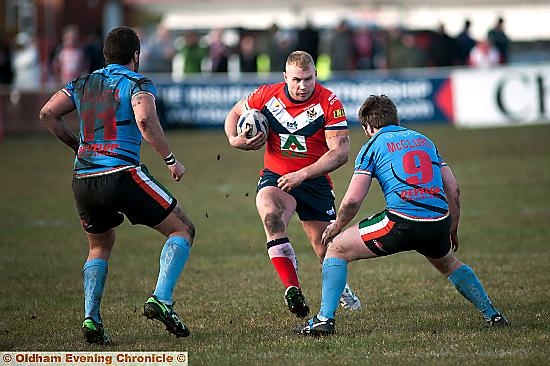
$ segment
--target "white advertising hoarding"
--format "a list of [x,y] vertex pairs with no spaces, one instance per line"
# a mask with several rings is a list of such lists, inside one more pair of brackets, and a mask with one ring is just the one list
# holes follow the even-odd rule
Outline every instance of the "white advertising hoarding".
[[454,118],[455,124],[460,127],[475,127],[508,126],[543,123],[550,123],[550,64],[539,65],[521,66],[514,67],[510,66],[489,68],[455,70],[451,72]]

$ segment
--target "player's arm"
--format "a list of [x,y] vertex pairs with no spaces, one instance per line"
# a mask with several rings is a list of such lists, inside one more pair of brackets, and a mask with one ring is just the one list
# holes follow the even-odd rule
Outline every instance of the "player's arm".
[[171,171],[173,180],[179,181],[182,177],[185,171],[185,167],[178,161],[174,157],[170,149],[162,128],[156,111],[155,100],[152,94],[142,92],[133,95],[131,101],[132,107],[138,128],[139,128],[144,139],[164,160],[168,168]]
[[354,174],[351,180],[348,188],[338,210],[336,220],[331,223],[325,230],[322,237],[322,244],[327,245],[337,235],[341,232],[346,225],[356,216],[359,211],[364,200],[367,195],[371,185],[372,179],[370,175],[366,174]]
[[79,140],[73,131],[69,129],[63,118],[63,116],[75,110],[75,106],[73,102],[64,92],[60,90],[53,95],[48,102],[44,105],[39,114],[39,118],[42,124],[55,136],[73,150],[75,154],[78,152]]
[[229,144],[233,147],[244,150],[258,150],[263,146],[266,140],[267,136],[262,132],[255,136],[249,139],[246,136],[247,130],[240,134],[237,133],[237,124],[240,116],[246,111],[245,100],[243,99],[236,103],[227,115],[225,120],[224,127],[225,132],[228,138]]
[[441,169],[444,191],[447,198],[451,220],[450,238],[453,250],[456,252],[459,247],[458,232],[458,228],[460,216],[460,191],[458,183],[451,170],[448,166],[443,166]]
[[349,136],[348,130],[326,130],[325,136],[329,150],[324,154],[314,163],[295,172],[289,173],[279,178],[278,183],[278,187],[285,191],[289,191],[298,186],[305,180],[325,175],[335,170],[346,163],[348,159],[350,147]]

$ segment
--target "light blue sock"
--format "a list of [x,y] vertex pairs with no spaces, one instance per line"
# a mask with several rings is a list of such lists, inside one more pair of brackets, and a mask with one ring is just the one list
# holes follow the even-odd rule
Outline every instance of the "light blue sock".
[[341,296],[345,286],[347,278],[347,261],[339,258],[327,258],[323,260],[322,277],[322,298],[320,311],[318,315],[324,320],[324,318],[335,318],[335,312],[339,304],[339,300]]
[[500,312],[494,308],[488,296],[479,280],[472,269],[467,265],[462,265],[449,275],[448,279],[455,287],[459,293],[476,306],[476,307],[483,315],[486,320],[491,319],[492,316]]
[[154,293],[161,302],[168,304],[172,304],[173,302],[172,297],[176,283],[188,259],[191,245],[186,239],[180,236],[173,236],[168,238],[162,250],[160,258],[160,269],[156,287]]
[[83,267],[84,296],[85,302],[85,317],[92,317],[97,323],[102,323],[100,312],[100,305],[108,272],[108,264],[106,260],[100,258],[97,258],[86,261]]

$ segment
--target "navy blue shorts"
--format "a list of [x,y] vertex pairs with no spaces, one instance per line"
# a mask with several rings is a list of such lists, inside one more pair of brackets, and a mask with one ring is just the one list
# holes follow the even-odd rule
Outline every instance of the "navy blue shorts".
[[367,219],[362,220],[359,224],[359,233],[366,246],[374,253],[379,256],[385,256],[404,251],[414,250],[423,255],[433,259],[438,259],[446,255],[451,248],[450,235],[450,230],[451,218],[448,216],[442,220],[432,221],[414,221],[406,219],[387,211],[383,211]]
[[177,203],[176,199],[149,173],[145,165],[105,175],[91,176],[84,178],[73,178],[72,187],[81,223],[86,232],[97,234],[102,233],[121,224],[124,220],[123,213],[129,219],[132,224],[142,224],[152,227],[161,223],[173,210]]
[[[306,180],[299,186],[286,193],[288,193],[293,196],[297,203],[296,211],[301,221],[309,221],[313,220],[327,222],[336,219],[336,214],[334,204],[335,197],[333,192],[331,183],[325,176],[315,178]],[[265,168],[261,173],[257,188],[257,193],[262,187],[273,186],[277,187],[277,181],[281,176]]]

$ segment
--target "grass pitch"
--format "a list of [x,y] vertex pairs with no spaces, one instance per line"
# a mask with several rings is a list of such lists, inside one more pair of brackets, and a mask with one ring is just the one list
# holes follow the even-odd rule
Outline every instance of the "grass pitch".
[[[198,229],[194,248],[175,293],[176,309],[192,331],[190,338],[178,339],[168,334],[160,323],[148,322],[141,314],[143,304],[155,286],[160,251],[164,241],[160,234],[145,227],[132,227],[127,221],[118,229],[102,306],[103,321],[115,344],[108,351],[189,351],[189,365],[253,365],[270,363],[274,365],[456,364],[481,365],[542,365],[550,360],[550,273],[550,195],[550,125],[500,129],[458,130],[448,126],[414,126],[434,140],[460,183],[462,194],[461,247],[457,256],[475,270],[493,301],[513,323],[510,329],[487,329],[479,313],[417,253],[407,253],[349,264],[349,282],[363,300],[364,308],[358,312],[338,311],[336,337],[317,339],[294,336],[291,329],[300,322],[284,306],[283,289],[267,257],[263,231],[253,203],[262,153],[238,151],[229,147],[222,131],[170,131],[167,135],[175,153],[188,169],[181,183],[172,182],[162,161],[146,146],[142,158],[155,176],[179,199]],[[88,248],[79,224],[71,192],[72,153],[52,136],[9,137],[0,143],[0,351],[99,351],[105,348],[84,344],[80,331],[83,309],[81,270]],[[318,310],[321,292],[321,270],[296,218],[292,220],[290,236],[300,261],[300,278],[313,313]],[[352,151],[349,163],[333,174],[339,204],[352,173],[353,160],[365,138],[357,128],[352,131]],[[360,218],[375,213],[385,206],[376,184],[362,207]]]

